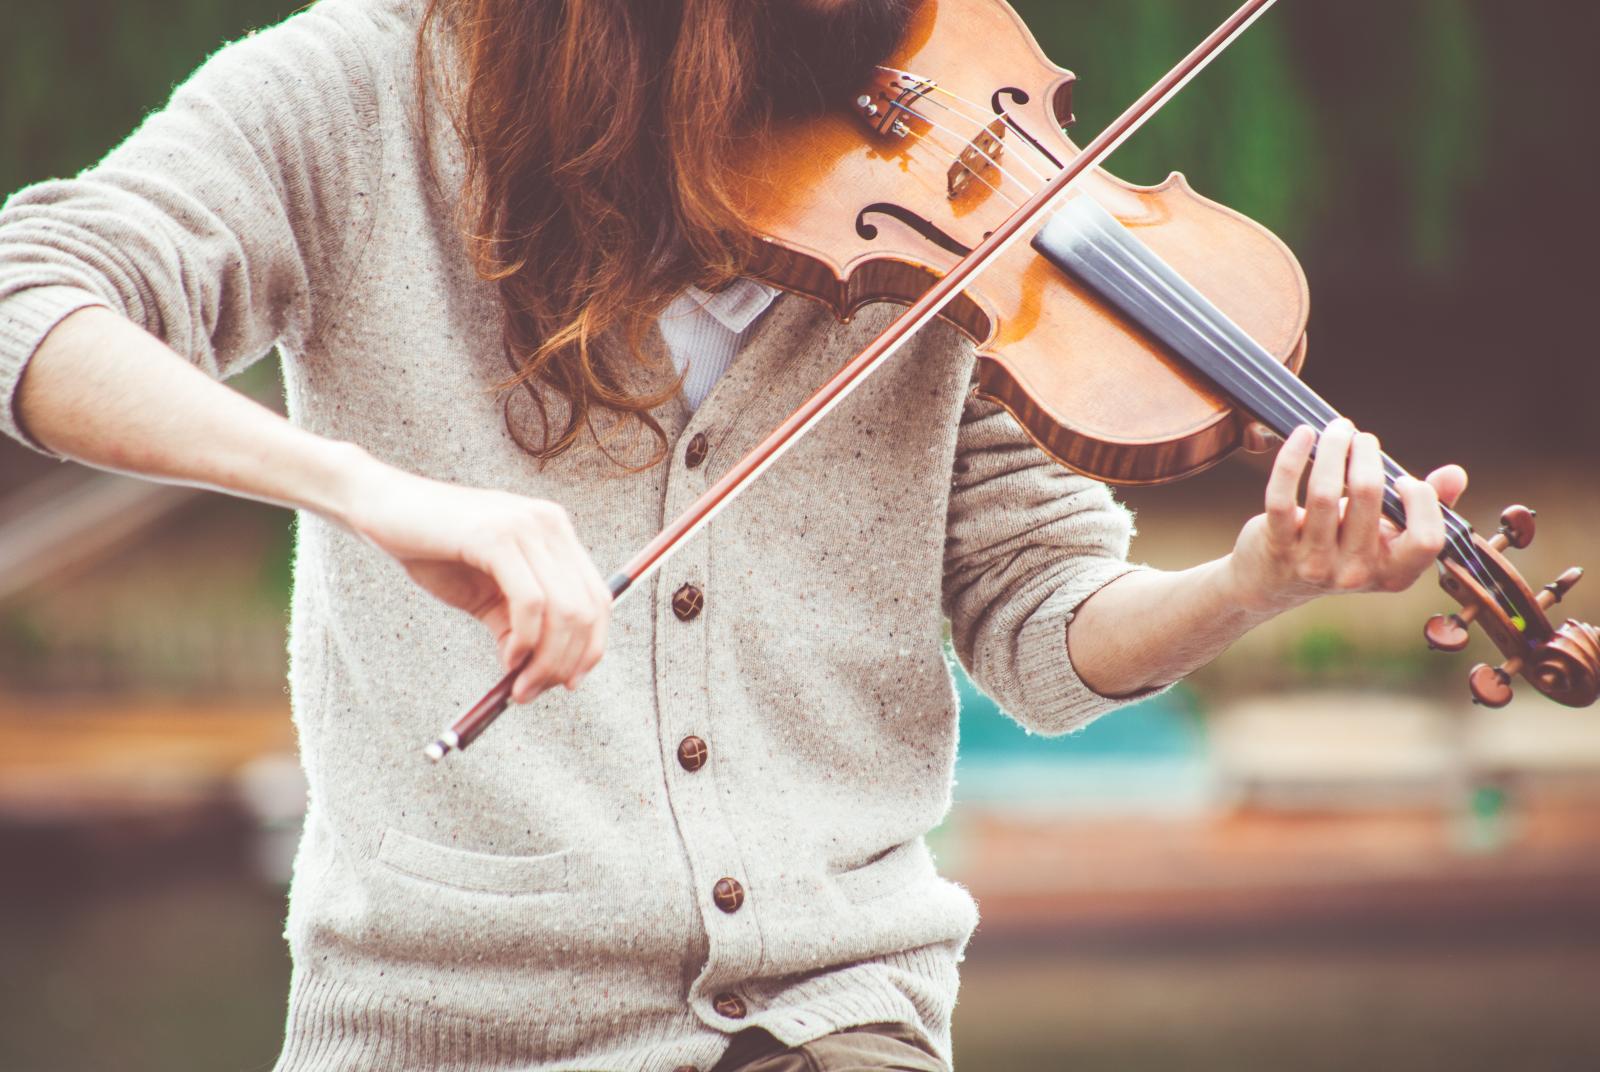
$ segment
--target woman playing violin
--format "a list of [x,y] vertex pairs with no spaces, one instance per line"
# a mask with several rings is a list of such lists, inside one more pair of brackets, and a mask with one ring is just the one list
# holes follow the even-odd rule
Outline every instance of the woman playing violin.
[[[962,663],[1020,724],[1056,735],[1181,679],[1266,619],[1324,594],[1409,587],[1444,543],[1440,511],[1466,484],[1455,466],[1397,485],[1411,525],[1402,533],[1382,518],[1379,444],[1344,421],[1286,438],[1255,516],[1226,557],[1175,573],[1129,564],[1130,517],[1103,485],[1051,463],[1001,409],[972,395],[973,345],[944,325],[928,330],[615,613],[598,569],[641,546],[895,314],[875,305],[841,326],[827,309],[759,283],[724,162],[751,129],[846,98],[896,41],[913,0],[326,0],[219,52],[97,168],[15,193],[0,216],[0,427],[39,451],[87,464],[281,504],[299,510],[290,641],[292,704],[312,796],[287,915],[294,971],[281,1069],[945,1069],[959,962],[977,917],[967,891],[939,877],[922,838],[950,807],[957,713],[940,640],[947,619]],[[523,663],[511,713],[483,746],[437,768],[416,760],[416,744],[495,675]],[[283,357],[287,420],[219,384],[276,347]]]

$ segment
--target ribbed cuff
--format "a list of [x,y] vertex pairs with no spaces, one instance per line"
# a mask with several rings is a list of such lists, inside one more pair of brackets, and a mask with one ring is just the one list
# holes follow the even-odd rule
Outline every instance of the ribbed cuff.
[[1094,691],[1081,679],[1069,656],[1067,630],[1078,608],[1100,589],[1125,575],[1150,568],[1118,560],[1107,560],[1080,571],[1048,597],[1023,626],[1018,641],[1018,670],[1025,696],[1026,720],[1019,719],[1028,729],[1045,736],[1061,735],[1083,726],[1104,713],[1147,699],[1164,691],[1171,685],[1148,689],[1126,697],[1108,697]]
[[17,416],[15,406],[18,386],[29,362],[46,336],[67,316],[81,309],[93,306],[107,307],[106,299],[88,290],[68,285],[49,285],[21,290],[0,301],[0,431],[35,451],[59,460],[62,456],[45,447],[25,431]]

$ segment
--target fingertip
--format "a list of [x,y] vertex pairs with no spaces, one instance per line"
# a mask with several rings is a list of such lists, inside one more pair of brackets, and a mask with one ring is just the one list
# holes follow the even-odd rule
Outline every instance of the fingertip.
[[1301,456],[1309,456],[1315,446],[1317,439],[1317,433],[1310,425],[1302,424],[1293,429],[1285,439],[1280,449],[1280,455],[1290,458]]
[[508,655],[507,666],[507,672],[516,671],[525,668],[531,660],[533,655],[533,648],[525,644],[517,643],[510,647]]
[[1442,497],[1447,496],[1453,501],[1461,496],[1466,491],[1468,484],[1468,474],[1462,466],[1455,464],[1448,464],[1439,468],[1429,475],[1428,482],[1435,485],[1440,492]]
[[531,674],[523,674],[513,687],[513,701],[518,704],[526,704],[538,695],[535,680]]
[[1409,474],[1405,474],[1395,479],[1396,490],[1403,500],[1408,502],[1410,508],[1425,507],[1436,507],[1440,500],[1436,490],[1431,483]]

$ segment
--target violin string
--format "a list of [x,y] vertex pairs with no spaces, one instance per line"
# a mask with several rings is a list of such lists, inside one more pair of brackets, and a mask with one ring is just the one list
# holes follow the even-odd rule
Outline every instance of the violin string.
[[[1277,414],[1282,424],[1284,414],[1323,429],[1339,414],[1298,379],[1291,376],[1292,386],[1280,380],[1281,374],[1254,367],[1255,356],[1250,354],[1251,360],[1244,362],[1235,361],[1233,365],[1253,380],[1258,390],[1265,389],[1267,400],[1282,407]],[[1448,507],[1443,507],[1447,543],[1474,577],[1509,610],[1516,611],[1516,605],[1507,595],[1471,541],[1469,525]],[[1114,253],[1122,252],[1116,243],[1103,245],[1094,234],[1088,240],[1107,263],[1115,265],[1126,279],[1145,293],[1147,299],[1166,304],[1164,300],[1139,279],[1138,273]],[[1217,347],[1217,341],[1206,329],[1203,317],[1185,317],[1192,329],[1205,336]],[[1385,503],[1399,509],[1399,499],[1390,482],[1386,479],[1384,491]],[[1387,478],[1404,474],[1404,470],[1385,455],[1384,461]]]
[[[1269,372],[1250,366],[1268,359],[1246,351],[1248,362],[1232,361],[1232,366],[1250,378],[1257,390],[1266,389],[1267,408],[1278,405],[1276,412],[1263,411],[1257,415],[1263,418],[1277,418],[1281,427],[1287,427],[1300,419],[1323,427],[1339,414],[1303,383],[1294,378],[1294,386],[1287,390],[1282,382],[1291,377],[1281,371],[1283,366]],[[1142,281],[1135,261],[1132,268],[1120,254],[1126,254],[1113,235],[1109,248],[1100,241],[1098,233],[1085,236],[1102,259],[1117,269],[1126,285],[1133,285],[1144,293],[1146,300],[1163,304],[1169,312],[1180,312]],[[1460,519],[1446,514],[1446,539],[1471,569],[1475,562],[1480,567],[1473,570],[1480,582],[1504,599],[1504,595],[1468,539],[1462,548],[1462,534],[1454,523]],[[1227,352],[1227,346],[1221,346],[1191,302],[1176,296],[1189,311],[1185,320],[1222,352]],[[1403,514],[1397,497],[1387,481],[1384,487],[1384,502],[1398,514]],[[1401,472],[1391,459],[1385,458],[1386,470]],[[1296,390],[1304,393],[1304,397],[1295,398]],[[1506,610],[1514,610],[1508,601]]]
[[[1281,426],[1288,427],[1293,421],[1285,420],[1285,415],[1324,427],[1339,414],[1306,385],[1266,355],[1245,350],[1246,365],[1234,360],[1231,366],[1251,377],[1258,391],[1265,385],[1272,396],[1266,401],[1282,406],[1287,398],[1290,407],[1287,411],[1280,409],[1277,414]],[[1470,525],[1446,506],[1443,511],[1448,543],[1465,567],[1512,612],[1519,613],[1472,542]],[[1138,277],[1136,260],[1132,267],[1119,257],[1108,255],[1104,246],[1091,237],[1091,242],[1099,254],[1142,290],[1148,300],[1161,301]],[[1227,346],[1220,346],[1214,334],[1203,329],[1205,323],[1191,303],[1184,300],[1190,314],[1185,320],[1223,354],[1228,352]],[[1403,516],[1403,507],[1386,478],[1384,493],[1385,503],[1398,518]],[[1403,469],[1384,455],[1385,476],[1390,478],[1405,474]],[[1111,247],[1120,253],[1126,252],[1113,240]],[[1262,413],[1265,419],[1272,414]]]
[[[984,113],[981,105],[932,81],[920,79],[906,71],[879,65],[879,70],[921,83],[926,86],[927,91],[922,96],[927,97],[929,92],[938,92],[964,105],[980,115]],[[1038,151],[1037,147],[1031,136],[1016,123],[1007,111],[994,113],[1031,149]],[[1048,181],[1048,176],[1029,166],[1029,170],[1043,182]],[[987,123],[968,114],[967,119],[986,129]],[[935,100],[935,102],[953,112],[957,111]],[[1045,161],[1050,166],[1057,166],[1054,161]]]
[[[924,98],[935,106],[965,122],[975,125],[979,130],[987,131],[992,124],[986,124],[981,120],[930,95]],[[1024,154],[1014,152],[1010,155],[1028,171],[1042,185],[1048,181],[1048,177],[1031,163]],[[1006,128],[1016,131],[1016,127],[1003,115],[996,115],[1005,122]],[[935,86],[933,90],[952,96],[949,92]],[[1023,137],[1020,142],[1032,149],[1032,145]]]
[[[1281,405],[1288,404],[1287,412],[1290,416],[1324,428],[1338,413],[1303,383],[1281,373],[1251,366],[1260,357],[1250,353],[1250,363],[1234,362],[1234,366],[1244,372],[1254,381],[1258,389],[1265,387],[1271,401]],[[1457,515],[1446,515],[1447,537],[1453,548],[1469,567],[1478,566],[1473,571],[1481,582],[1500,596],[1504,596],[1462,529],[1465,524]],[[1137,274],[1106,252],[1105,248],[1095,243],[1097,250],[1154,300],[1161,300],[1150,294],[1149,289],[1138,282]],[[1386,476],[1397,476],[1405,471],[1385,456]],[[1398,499],[1386,479],[1385,498],[1387,503],[1398,510]],[[1191,327],[1206,335],[1201,317],[1190,316]],[[1213,337],[1210,341],[1215,347],[1217,340]]]
[[[1314,427],[1323,428],[1340,414],[1305,383],[1267,356],[1247,350],[1243,352],[1258,387],[1262,385],[1300,407],[1295,415],[1311,418]],[[1511,611],[1516,605],[1499,583],[1493,571],[1472,542],[1471,526],[1448,506],[1440,506],[1449,544],[1457,556],[1476,578]],[[1386,502],[1397,515],[1403,516],[1403,509],[1391,481],[1409,473],[1389,456],[1383,454],[1382,461],[1386,478],[1384,492]],[[1202,317],[1190,316],[1191,323],[1202,323]]]
[[[1019,202],[1014,200],[982,174],[969,168],[968,170],[981,182],[1015,211],[1021,207]],[[913,130],[907,135],[917,143],[926,142],[937,150],[936,156],[949,150],[936,139],[922,133]],[[939,167],[935,164],[935,170]]]
[[[1009,179],[1023,190],[1027,197],[1031,197],[1036,191],[1009,172],[972,140],[965,140],[963,144],[980,156],[1000,173],[1003,179]],[[898,102],[891,102],[891,106],[925,122],[931,127],[962,142],[961,134]],[[1010,204],[1014,210],[1021,208],[1021,203],[1014,200],[987,179],[980,171],[969,166],[965,169]],[[920,139],[934,141],[914,129],[910,129],[909,134]],[[943,151],[949,151],[943,144],[935,141]],[[961,154],[957,152],[958,163]]]

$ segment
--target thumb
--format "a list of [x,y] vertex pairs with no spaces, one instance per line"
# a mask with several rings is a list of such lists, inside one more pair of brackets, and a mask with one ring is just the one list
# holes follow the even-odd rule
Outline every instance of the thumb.
[[1426,479],[1436,492],[1441,503],[1446,506],[1454,506],[1467,488],[1468,478],[1466,471],[1460,465],[1450,464],[1435,470],[1428,475]]

